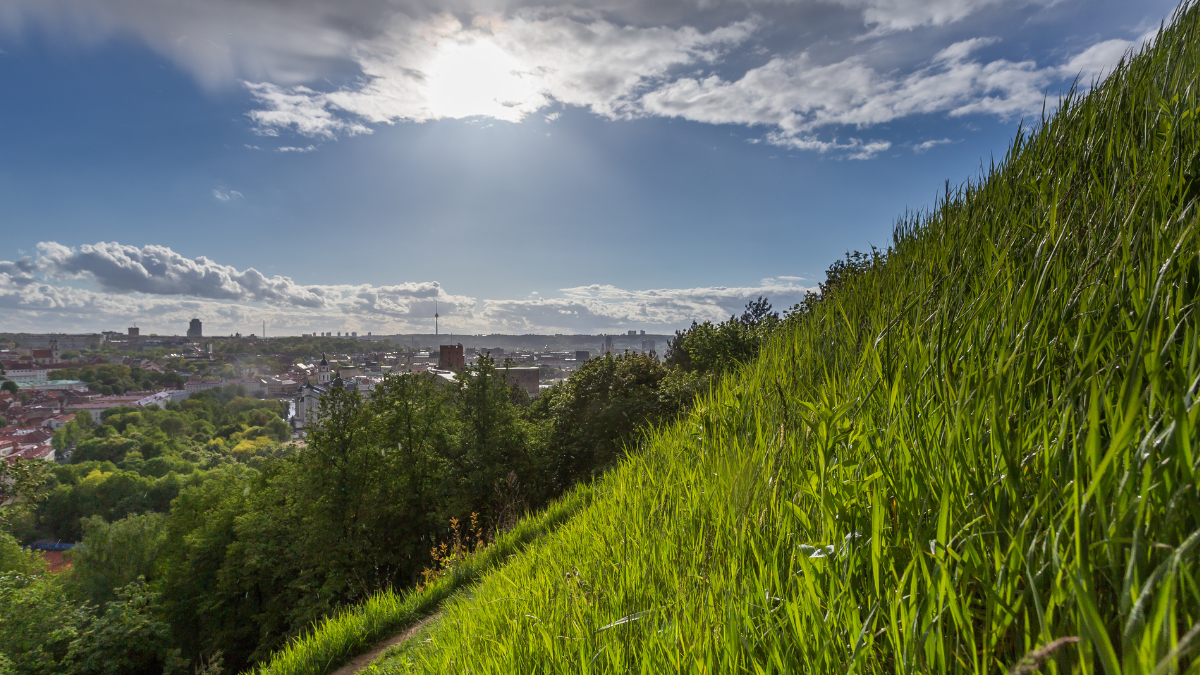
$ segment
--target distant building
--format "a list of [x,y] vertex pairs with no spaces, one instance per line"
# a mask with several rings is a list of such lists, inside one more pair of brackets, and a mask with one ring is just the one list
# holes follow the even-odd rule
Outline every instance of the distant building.
[[322,353],[322,358],[317,367],[317,385],[321,387],[327,387],[331,380],[331,376],[330,367],[326,357],[325,353]]
[[135,338],[140,336],[140,329],[137,327],[130,327],[127,329],[128,333],[128,337]]
[[20,382],[29,381],[47,381],[48,369],[40,367],[30,363],[22,363],[20,364],[2,364],[8,379]]
[[441,345],[438,364],[438,370],[446,370],[457,371],[465,369],[465,362],[464,349],[462,344],[454,345]]
[[637,335],[637,331],[635,330],[629,330],[627,333],[628,336],[633,337]]
[[205,379],[198,373],[194,373],[184,384],[185,391],[189,394],[193,394],[199,392],[224,386],[229,383],[224,379]]
[[641,340],[641,347],[642,351],[647,353],[655,351],[656,341],[654,340]]
[[602,352],[609,353],[613,351],[614,341],[613,336],[609,335],[604,335],[604,344]]
[[19,347],[25,349],[50,349],[52,342],[57,344],[57,349],[69,350],[97,349],[105,339],[104,334],[67,334],[61,333],[39,334],[21,334],[12,335]]
[[586,350],[576,350],[575,353],[575,359],[577,363],[585,362],[590,359],[590,352]]
[[524,389],[530,396],[535,397],[540,394],[540,369],[537,367],[510,367],[508,368],[501,368],[500,372],[505,374],[507,382],[511,385],[517,385]]
[[190,322],[189,328],[187,332],[187,337],[192,338],[198,338],[202,337],[202,322],[197,318],[193,318]]

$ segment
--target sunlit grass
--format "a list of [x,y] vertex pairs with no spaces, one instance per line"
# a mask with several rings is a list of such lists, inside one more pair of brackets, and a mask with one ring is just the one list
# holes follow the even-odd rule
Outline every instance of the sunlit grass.
[[561,528],[483,579],[470,595],[451,598],[425,637],[374,669],[395,673],[754,672],[995,673],[1017,665],[1046,672],[1173,673],[1189,667],[1199,640],[1200,596],[1195,560],[1200,539],[1200,499],[1196,487],[1200,351],[1195,313],[1200,281],[1200,236],[1194,200],[1200,192],[1197,13],[1189,7],[1155,44],[1086,96],[1072,96],[1034,132],[1020,135],[1002,164],[947,197],[935,211],[900,222],[888,261],[839,289],[678,423],[652,435],[644,448],[596,485],[592,504]]

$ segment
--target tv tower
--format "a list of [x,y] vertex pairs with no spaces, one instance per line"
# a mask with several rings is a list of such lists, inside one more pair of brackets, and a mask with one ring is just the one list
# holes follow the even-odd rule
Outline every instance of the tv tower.
[[438,335],[438,321],[439,315],[437,311],[437,301],[435,298],[435,339]]

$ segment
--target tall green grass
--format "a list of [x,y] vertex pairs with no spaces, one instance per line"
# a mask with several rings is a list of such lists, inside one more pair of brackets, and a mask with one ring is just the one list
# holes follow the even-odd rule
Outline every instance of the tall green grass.
[[255,675],[322,675],[342,665],[355,656],[366,652],[377,643],[402,631],[434,612],[445,599],[475,582],[487,571],[499,566],[512,556],[537,541],[590,503],[591,489],[586,485],[580,485],[535,516],[521,520],[513,529],[446,570],[444,574],[419,589],[398,593],[389,589],[376,593],[363,602],[325,619],[272,655],[271,660],[251,672]]
[[1187,5],[1151,49],[1129,61],[1087,95],[1071,95],[1035,131],[1019,133],[1003,163],[946,197],[935,211],[901,221],[889,257],[836,290],[684,419],[651,435],[646,448],[596,484],[592,504],[549,537],[488,575],[470,595],[449,599],[426,638],[376,668],[377,673],[726,672],[986,673],[1004,670],[1158,675],[1199,670],[1200,588],[1195,561],[1200,540],[1200,494],[1196,489],[1200,348],[1195,311],[1200,282],[1198,80],[1200,14]]

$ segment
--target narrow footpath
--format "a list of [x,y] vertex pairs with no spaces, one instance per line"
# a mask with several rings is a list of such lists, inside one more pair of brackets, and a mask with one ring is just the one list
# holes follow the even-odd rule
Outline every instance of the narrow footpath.
[[333,672],[329,675],[355,675],[366,669],[368,665],[378,658],[390,647],[401,644],[418,633],[425,626],[440,617],[440,611],[426,617],[406,630],[378,644],[369,651],[354,658],[344,666]]

